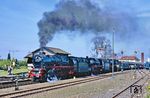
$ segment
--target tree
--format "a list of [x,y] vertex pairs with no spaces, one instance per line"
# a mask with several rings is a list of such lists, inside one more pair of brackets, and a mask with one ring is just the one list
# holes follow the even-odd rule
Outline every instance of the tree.
[[8,53],[7,60],[11,60],[11,56],[10,53]]
[[91,49],[93,51],[91,52],[93,57],[98,57],[99,55],[103,58],[110,58],[112,54],[111,43],[110,45],[110,40],[106,39],[106,37],[102,36],[96,36],[98,37],[94,37],[91,41],[93,45]]

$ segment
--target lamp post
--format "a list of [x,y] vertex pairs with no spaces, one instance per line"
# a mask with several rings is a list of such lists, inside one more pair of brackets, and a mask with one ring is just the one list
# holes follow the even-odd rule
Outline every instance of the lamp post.
[[137,68],[136,63],[136,57],[137,51],[134,51],[135,60],[134,69],[134,77],[136,80],[137,75],[136,72],[136,66]]
[[[123,49],[122,51],[121,49],[121,59],[123,57],[124,53]],[[121,62],[121,72],[123,72],[123,64]]]
[[136,62],[137,51],[134,51],[135,61],[135,70],[136,68],[136,64],[137,60]]
[[112,38],[112,77],[114,77],[114,37],[115,29],[113,27]]

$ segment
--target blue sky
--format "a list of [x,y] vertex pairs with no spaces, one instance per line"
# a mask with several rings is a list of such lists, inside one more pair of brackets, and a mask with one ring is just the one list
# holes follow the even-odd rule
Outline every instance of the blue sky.
[[[7,58],[7,55],[10,49],[12,56],[13,56],[19,59],[23,59],[23,58],[27,53],[32,51],[38,48],[39,47],[38,30],[37,23],[42,17],[43,12],[47,11],[51,11],[55,9],[55,5],[60,1],[58,0],[0,0],[0,54],[1,58]],[[134,50],[139,49],[139,51],[143,51],[148,55],[150,47],[150,46],[144,44],[149,44],[150,40],[149,41],[150,34],[149,29],[150,31],[150,1],[148,0],[96,0],[96,1],[101,7],[105,7],[117,9],[121,11],[129,11],[132,9],[135,13],[139,19],[138,20],[142,29],[141,30],[141,35],[146,35],[141,38],[140,35],[138,38],[141,40],[136,40],[132,41],[133,46],[132,44],[129,49],[129,45],[125,42],[124,41],[120,42],[116,41],[115,50],[117,52],[124,50],[127,54],[132,55]],[[65,35],[61,34],[59,35],[57,34],[51,42],[49,42],[47,46],[49,46],[61,48],[69,52],[73,55],[78,56],[83,56],[90,55],[89,48],[90,39],[92,35],[83,36],[77,35],[73,36],[73,38],[69,38]],[[140,45],[136,45],[138,41]],[[15,51],[14,53],[12,52]]]
[[0,12],[1,10],[0,17],[0,37],[1,35],[0,44],[0,54],[1,58],[6,58],[9,50],[13,51],[17,51],[11,54],[18,58],[23,58],[28,52],[38,48],[39,45],[38,40],[38,36],[37,34],[38,30],[37,23],[42,17],[43,12],[53,10],[54,8],[54,6],[57,1],[51,0],[46,1],[44,2],[41,0],[0,0]]

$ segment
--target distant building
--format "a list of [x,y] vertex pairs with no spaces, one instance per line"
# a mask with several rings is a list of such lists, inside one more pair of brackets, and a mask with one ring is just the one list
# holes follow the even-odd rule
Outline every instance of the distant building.
[[40,51],[41,53],[41,49],[43,53],[44,52],[45,55],[49,55],[50,56],[58,54],[63,55],[71,55],[71,54],[65,51],[58,48],[48,47],[41,47],[43,48],[39,48],[25,56],[26,57],[23,57],[27,59],[27,63],[29,71],[31,68],[32,70],[33,65],[32,60],[33,55],[38,54]]
[[144,52],[142,52],[141,55],[141,62],[144,63]]
[[122,56],[120,59],[120,61],[133,62],[140,62],[140,59],[135,56]]

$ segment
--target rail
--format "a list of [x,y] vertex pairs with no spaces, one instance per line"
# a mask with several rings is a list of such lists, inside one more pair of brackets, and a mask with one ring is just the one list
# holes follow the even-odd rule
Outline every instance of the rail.
[[[112,98],[116,98],[121,95],[121,94],[127,90],[132,86],[136,84],[147,76],[149,75],[147,74],[143,71],[141,70],[145,75],[143,76],[139,79],[124,89],[112,97]],[[144,86],[145,82],[142,84],[142,88]]]
[[[86,78],[81,80],[77,80],[70,82],[63,83],[52,85],[51,85],[40,87],[30,89],[17,91],[3,94],[0,94],[0,97],[6,97],[11,96],[8,98],[13,98],[26,96],[38,93],[42,93],[43,92],[57,89],[62,88],[63,88],[76,85],[89,82],[95,81],[106,78],[111,76],[111,74],[107,74],[107,75],[98,76]],[[122,73],[115,73],[115,75],[124,74]],[[124,73],[126,73],[125,71]]]

